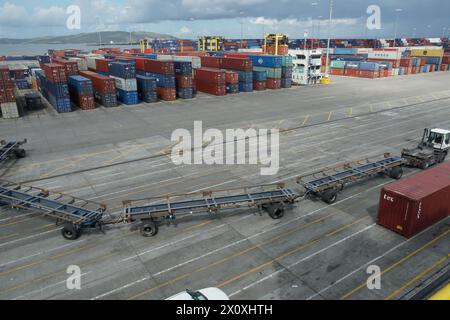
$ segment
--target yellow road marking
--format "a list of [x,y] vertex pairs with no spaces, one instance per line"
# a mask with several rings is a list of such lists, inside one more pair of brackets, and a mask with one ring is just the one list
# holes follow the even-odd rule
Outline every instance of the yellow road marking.
[[55,227],[55,223],[49,223],[51,224],[46,224],[35,228],[32,230],[39,230],[51,227]]
[[0,237],[0,240],[4,240],[15,236],[20,235],[16,233],[12,234],[11,234],[4,236]]
[[308,114],[304,119],[304,120],[302,124],[303,127],[307,122],[308,121],[310,116]]
[[[396,267],[402,263],[408,260],[416,255],[420,252],[422,251],[445,236],[450,232],[450,229],[446,229],[448,230],[436,237],[419,248],[407,255],[402,258],[382,271],[380,275],[382,275],[388,272]],[[352,295],[356,292],[366,287],[366,282],[363,282],[358,286],[353,289],[342,296],[339,298],[342,300],[347,298]]]
[[18,224],[34,219],[38,217],[39,216],[35,216],[33,217],[32,217],[16,221],[0,225],[0,229],[1,228],[9,226]]
[[[132,296],[127,300],[133,300],[137,298],[147,294],[155,290],[190,276],[195,273],[202,271],[221,264],[232,259],[240,256],[244,254],[252,251],[275,241],[286,237],[298,231],[306,228],[310,226],[321,222],[337,214],[337,212],[333,212],[333,213],[315,220],[306,224],[302,225],[284,233],[282,233],[275,237],[273,237],[259,244],[253,245],[250,247],[217,261],[208,264],[201,268],[197,269],[193,272],[189,272],[155,287],[150,288],[143,291]],[[354,224],[368,217],[365,217],[354,222],[348,225],[349,226]],[[313,240],[316,242],[321,240],[321,237],[317,240]],[[326,236],[322,238],[326,238]],[[308,245],[312,245],[312,243]]]
[[329,112],[327,121],[330,121],[331,119],[332,113],[334,112],[330,111],[332,112]]
[[349,109],[349,116],[351,117],[353,114],[353,109],[351,106]]
[[414,283],[418,281],[422,278],[427,274],[436,268],[447,260],[450,256],[450,254],[448,254],[448,255],[440,259],[435,263],[431,266],[423,271],[419,274],[411,279],[406,283],[391,294],[384,299],[386,300],[390,300],[396,296],[400,293],[405,289],[410,286]]

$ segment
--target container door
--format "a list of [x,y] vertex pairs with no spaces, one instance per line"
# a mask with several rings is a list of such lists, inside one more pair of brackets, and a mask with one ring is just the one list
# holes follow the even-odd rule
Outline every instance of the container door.
[[402,197],[394,193],[392,193],[382,190],[380,197],[380,203],[377,221],[377,223],[405,236],[408,232],[411,217],[409,216],[413,205],[413,203]]

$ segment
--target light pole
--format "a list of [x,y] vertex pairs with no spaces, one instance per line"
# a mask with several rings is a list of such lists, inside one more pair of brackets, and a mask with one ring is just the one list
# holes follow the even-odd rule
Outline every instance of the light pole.
[[[314,31],[314,19],[313,14],[311,17],[311,39],[313,39]],[[311,4],[312,10],[312,14],[315,12],[314,9],[318,4],[317,2],[312,2]],[[307,48],[307,37],[305,37],[305,51]],[[313,42],[311,45],[312,48],[313,44]],[[306,33],[304,34],[307,34],[307,30]]]
[[240,47],[243,48],[243,28],[244,24],[243,17],[244,12],[240,11],[242,12],[239,13],[241,17],[240,21],[241,27],[241,34]]
[[395,9],[396,13],[395,30],[394,37],[394,41],[397,37],[398,29],[398,25],[400,12],[402,12],[402,9]]
[[333,5],[333,1],[335,0],[330,0],[329,5],[330,6],[329,13],[329,33],[328,37],[327,46],[326,62],[325,73],[325,78],[329,78],[329,74],[328,63],[329,58],[330,44],[332,28],[332,21]]

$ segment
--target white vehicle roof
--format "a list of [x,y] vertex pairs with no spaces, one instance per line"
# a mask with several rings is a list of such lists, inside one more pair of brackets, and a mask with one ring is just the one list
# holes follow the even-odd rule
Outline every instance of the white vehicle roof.
[[437,129],[433,129],[430,131],[440,134],[445,134],[443,135],[450,133],[450,131],[449,130],[439,129],[435,128]]
[[[229,297],[221,290],[217,288],[207,288],[199,290],[196,291],[192,290],[193,293],[199,292],[204,298],[197,299],[199,300],[204,300],[205,297],[207,301],[208,300],[229,300]],[[184,291],[168,298],[165,300],[196,300],[186,291]]]

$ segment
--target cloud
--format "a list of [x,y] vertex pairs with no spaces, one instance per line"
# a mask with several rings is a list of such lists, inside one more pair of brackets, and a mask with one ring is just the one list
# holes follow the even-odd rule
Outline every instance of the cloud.
[[19,27],[28,22],[29,16],[26,9],[22,6],[18,6],[12,3],[6,2],[0,8],[0,25],[13,27],[17,26]]
[[191,31],[193,30],[185,26],[184,26],[180,28],[179,33],[183,35],[190,34],[192,34],[193,31]]

